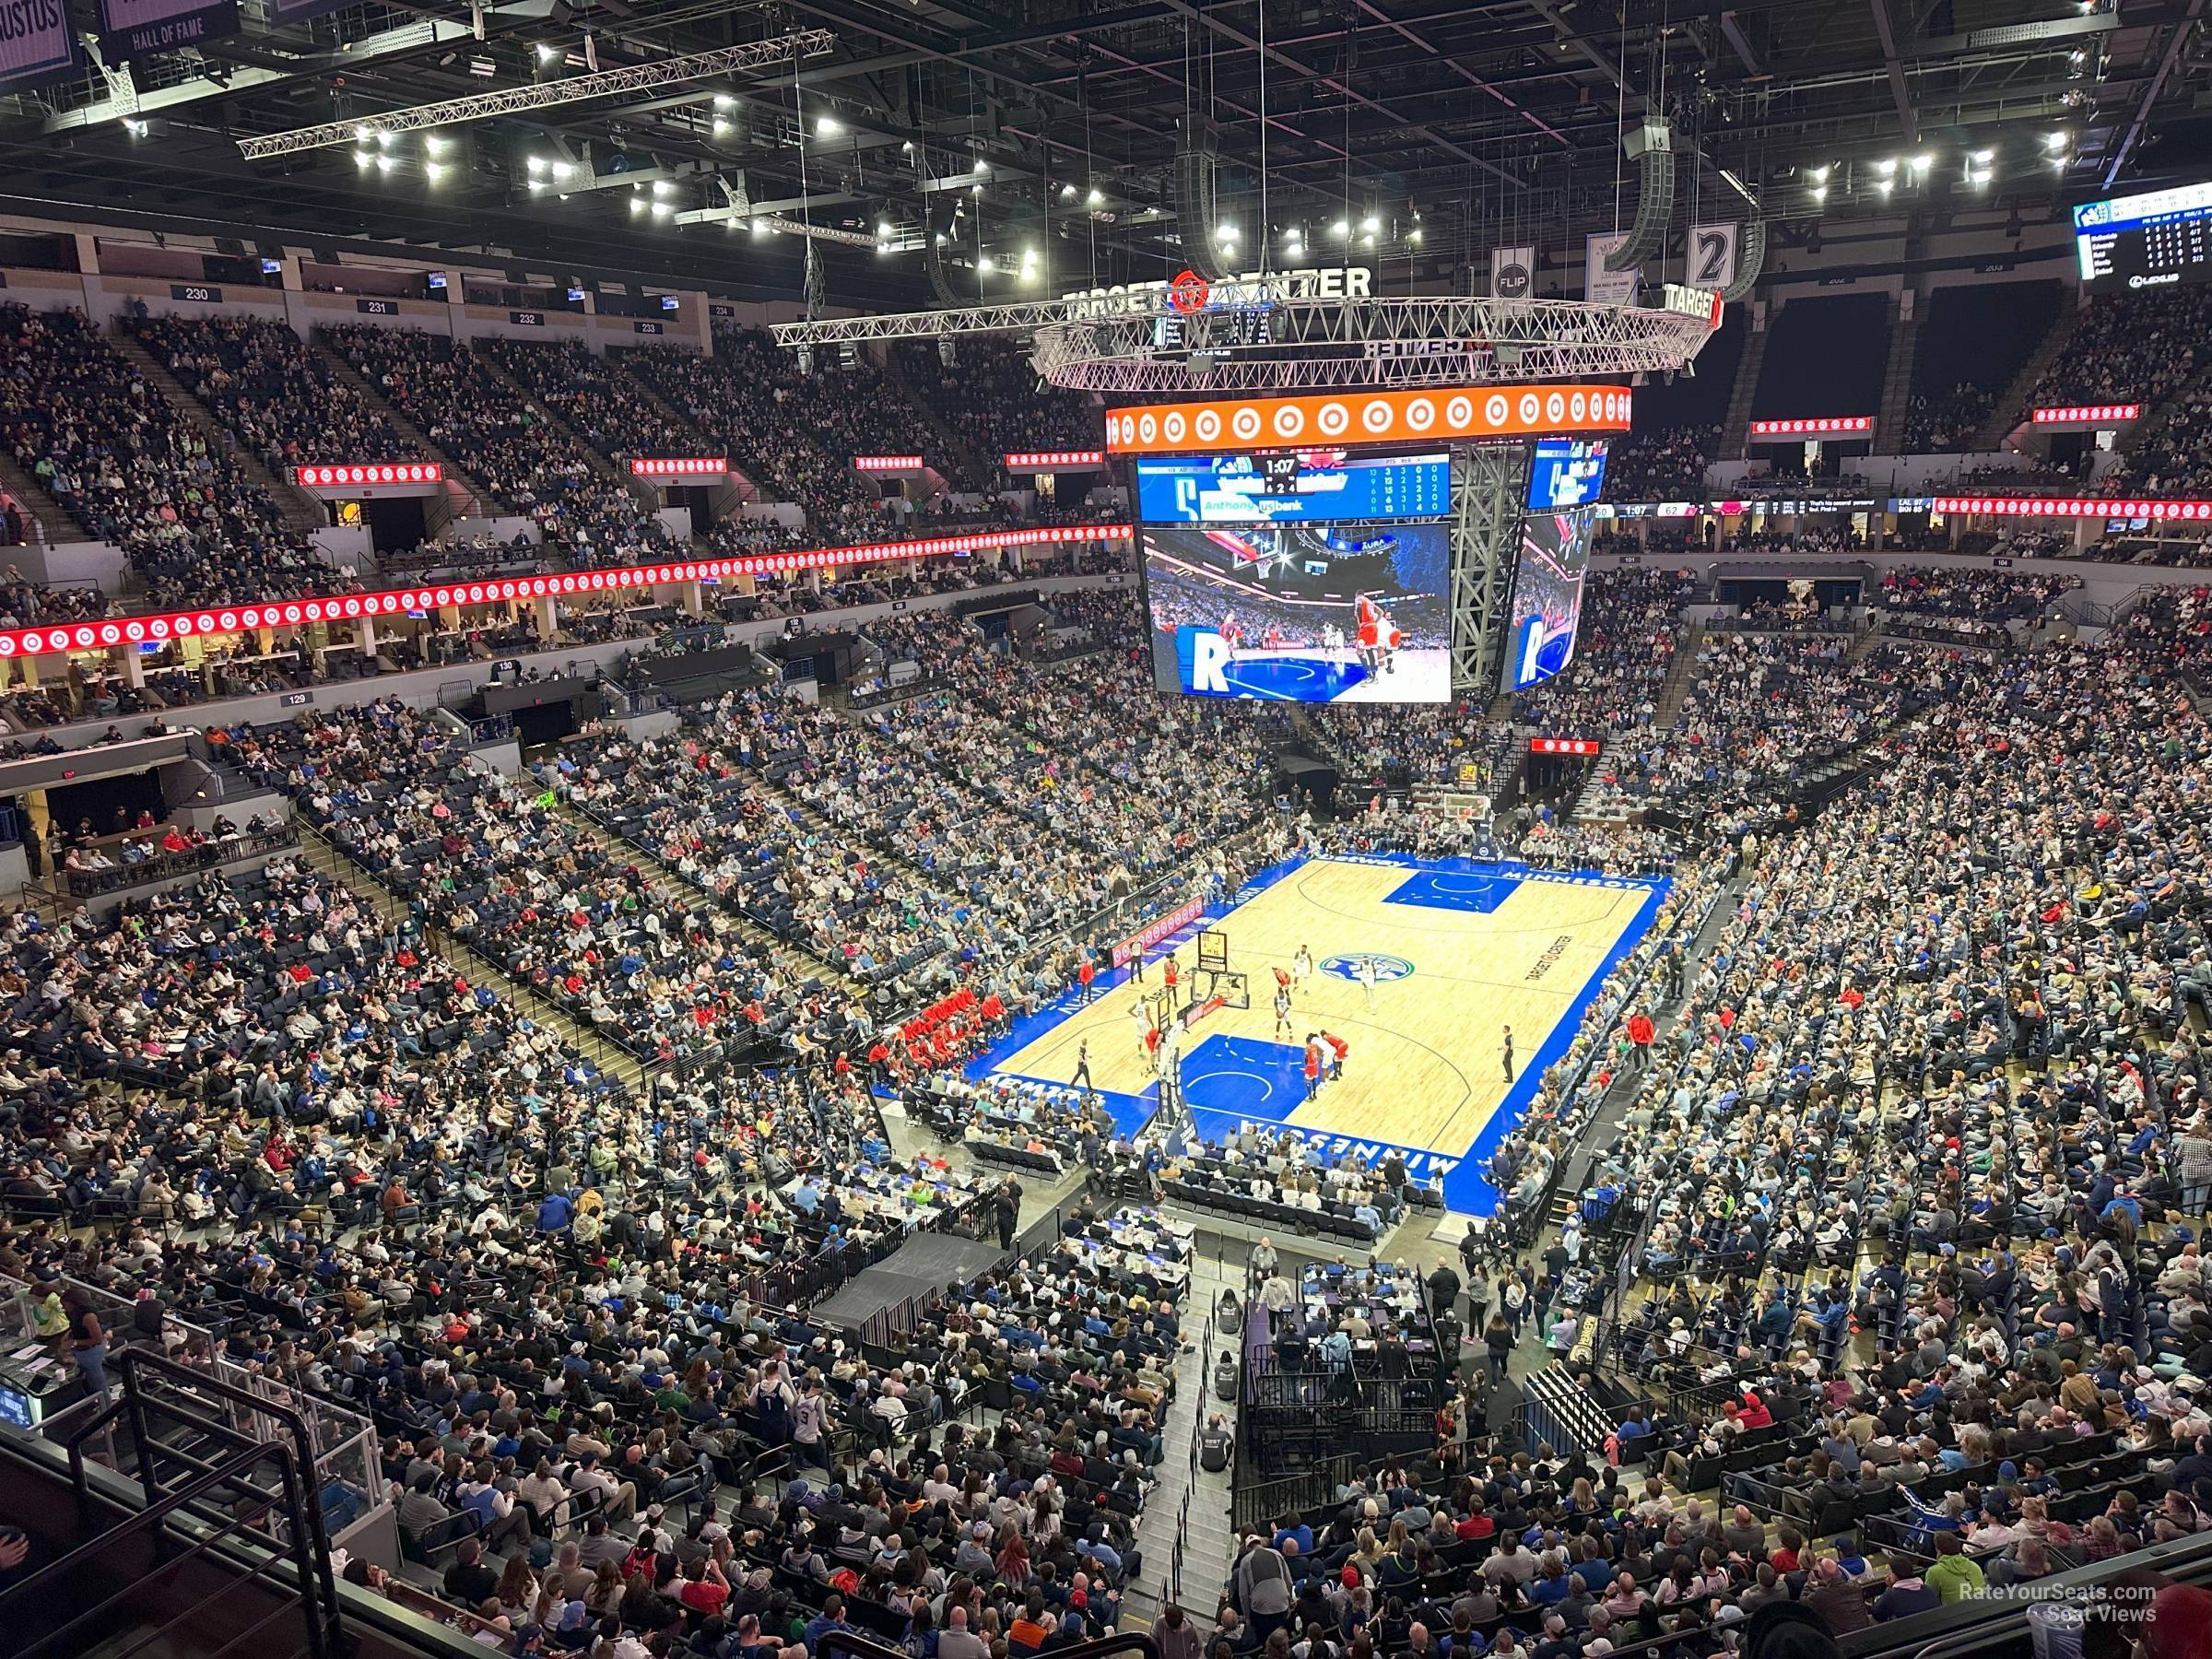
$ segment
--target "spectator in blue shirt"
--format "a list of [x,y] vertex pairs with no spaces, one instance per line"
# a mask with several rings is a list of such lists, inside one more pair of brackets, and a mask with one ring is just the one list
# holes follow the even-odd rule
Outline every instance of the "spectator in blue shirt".
[[572,1222],[574,1211],[573,1203],[565,1193],[556,1191],[548,1194],[541,1204],[537,1219],[538,1230],[544,1232],[566,1231]]

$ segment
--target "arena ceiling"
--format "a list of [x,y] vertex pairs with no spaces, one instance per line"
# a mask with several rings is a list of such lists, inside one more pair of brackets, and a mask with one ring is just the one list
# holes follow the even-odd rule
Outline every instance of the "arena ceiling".
[[[496,255],[536,270],[636,272],[754,295],[800,292],[800,239],[756,229],[762,218],[834,227],[853,240],[818,245],[831,303],[927,302],[931,245],[945,292],[1001,298],[1173,273],[1186,236],[1234,234],[1222,251],[1245,265],[1263,233],[1277,264],[1373,264],[1388,283],[1447,281],[1495,242],[1563,243],[1633,216],[1638,176],[1621,159],[1622,132],[1663,114],[1700,159],[1682,173],[1677,223],[1761,213],[1782,228],[1901,215],[1925,231],[1971,208],[2031,216],[2135,182],[2180,180],[2203,161],[2204,0],[1759,0],[1700,6],[1659,0],[801,0],[768,6],[644,0],[364,5],[278,28],[265,0],[242,0],[241,31],[198,48],[100,66],[0,103],[1,210],[179,229]],[[348,142],[249,161],[237,141],[806,31],[829,30],[829,50],[679,85],[459,122],[381,145]],[[1210,144],[1217,157],[1211,225],[1186,224],[1178,158]]]

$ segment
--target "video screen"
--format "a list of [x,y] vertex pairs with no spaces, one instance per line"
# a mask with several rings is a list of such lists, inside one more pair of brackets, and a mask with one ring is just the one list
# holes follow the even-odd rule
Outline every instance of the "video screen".
[[1447,529],[1441,522],[1265,524],[1230,529],[1146,528],[1143,561],[1157,688],[1193,696],[1317,702],[1442,702],[1450,700]]
[[1138,519],[1147,523],[1230,524],[1393,520],[1445,515],[1450,510],[1450,465],[1444,453],[1403,457],[1348,456],[1341,451],[1304,451],[1276,453],[1226,454],[1137,461]]
[[1502,677],[1505,690],[1518,691],[1559,675],[1572,660],[1594,512],[1585,508],[1568,512],[1531,513],[1524,520],[1521,548],[1510,606],[1510,625]]
[[2212,182],[2163,189],[2077,206],[2073,210],[2082,287],[2090,290],[2141,289],[2212,280]]
[[1532,512],[1578,508],[1596,502],[1602,488],[1608,448],[1604,441],[1571,439],[1541,439],[1535,445],[1525,506]]

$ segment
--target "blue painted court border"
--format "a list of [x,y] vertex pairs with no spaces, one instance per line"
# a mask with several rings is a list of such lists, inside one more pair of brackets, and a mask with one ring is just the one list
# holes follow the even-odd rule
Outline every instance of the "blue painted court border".
[[[1515,862],[1451,858],[1425,860],[1396,853],[1326,855],[1328,861],[1441,874],[1509,878],[1513,881],[1641,890],[1646,895],[1637,912],[1571,1000],[1538,1049],[1522,1057],[1514,1081],[1473,1145],[1456,1157],[1382,1141],[1194,1107],[1190,1116],[1202,1137],[1218,1142],[1248,1123],[1293,1128],[1309,1142],[1334,1154],[1351,1152],[1373,1163],[1397,1151],[1416,1181],[1441,1169],[1446,1206],[1454,1212],[1494,1215],[1501,1194],[1486,1174],[1488,1159],[1526,1114],[1547,1071],[1565,1055],[1606,980],[1649,932],[1673,885],[1665,877],[1609,877],[1594,872],[1541,871]],[[1000,1065],[1077,1011],[1082,1005],[1073,988],[1053,1003],[1015,1021],[1007,1033],[966,1063],[962,1075],[972,1081],[989,1075],[1024,1076],[1000,1070]],[[1177,946],[1302,868],[1311,855],[1300,854],[1258,872],[1229,899],[1209,902],[1202,915],[1159,942]],[[1156,1085],[1140,1095],[1099,1091],[1118,1129],[1134,1135],[1150,1120],[1158,1105]],[[1097,975],[1093,997],[1126,982],[1131,971],[1125,967]],[[1185,1059],[1189,1062],[1223,1033],[1208,1033]],[[1068,1077],[1030,1079],[1065,1088]]]

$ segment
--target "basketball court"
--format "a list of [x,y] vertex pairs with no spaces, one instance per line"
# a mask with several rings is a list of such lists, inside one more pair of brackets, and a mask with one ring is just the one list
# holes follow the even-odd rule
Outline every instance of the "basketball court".
[[[1142,997],[1154,1018],[1162,1005],[1165,957],[1172,950],[1180,976],[1175,1006],[1205,1007],[1182,1034],[1182,1102],[1201,1134],[1213,1140],[1249,1124],[1288,1125],[1324,1144],[1378,1159],[1398,1149],[1417,1179],[1441,1173],[1452,1208],[1488,1214],[1497,1197],[1478,1168],[1533,1099],[1541,1073],[1562,1054],[1606,972],[1647,930],[1665,895],[1665,881],[1531,871],[1517,865],[1370,854],[1292,861],[1247,884],[1241,902],[1199,918],[1148,950],[1141,983],[1124,970],[1099,982],[1087,1004],[1073,994],[1024,1021],[968,1067],[971,1077],[1004,1074],[1067,1084],[1087,1041],[1091,1080],[1124,1129],[1137,1128],[1158,1110],[1159,1084],[1142,1036],[1154,1021],[1132,1014]],[[1302,1065],[1307,1034],[1324,1030],[1349,1045],[1341,1077],[1309,1100]],[[1310,953],[1313,971],[1293,981],[1288,1027],[1277,1028],[1277,970],[1290,972],[1301,946]],[[1513,1031],[1513,1074],[1509,1079],[1503,1057],[1505,1027]]]

